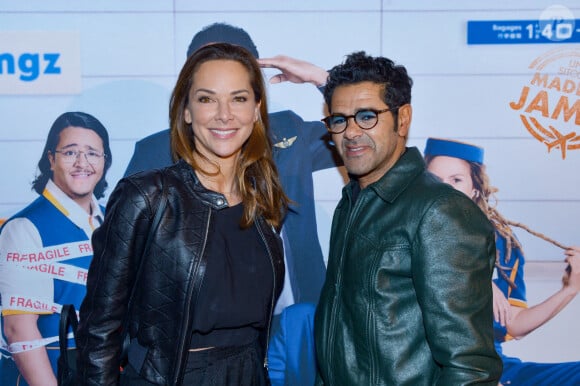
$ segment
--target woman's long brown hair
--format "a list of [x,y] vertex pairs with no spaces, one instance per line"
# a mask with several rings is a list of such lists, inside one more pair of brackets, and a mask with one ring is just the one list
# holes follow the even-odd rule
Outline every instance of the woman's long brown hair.
[[171,146],[174,159],[183,159],[195,170],[208,175],[216,175],[220,171],[213,173],[207,173],[196,160],[194,155],[207,159],[196,148],[195,139],[191,125],[185,122],[184,112],[189,100],[189,94],[195,73],[204,62],[215,60],[226,60],[235,61],[243,65],[248,72],[255,97],[255,101],[260,103],[260,115],[253,128],[251,135],[243,146],[237,162],[235,184],[242,197],[244,212],[241,222],[241,227],[250,227],[257,216],[261,216],[272,226],[279,229],[288,206],[289,200],[282,189],[277,169],[273,159],[269,130],[269,125],[265,86],[261,70],[255,58],[245,48],[225,43],[216,43],[201,48],[190,56],[181,70],[170,100],[170,116]]

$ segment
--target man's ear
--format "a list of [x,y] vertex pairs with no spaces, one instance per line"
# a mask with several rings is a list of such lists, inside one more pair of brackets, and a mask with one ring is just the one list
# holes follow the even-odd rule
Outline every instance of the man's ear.
[[397,127],[397,133],[402,137],[407,137],[408,135],[412,118],[412,108],[410,104],[406,104],[399,107],[398,111],[397,122],[398,126]]

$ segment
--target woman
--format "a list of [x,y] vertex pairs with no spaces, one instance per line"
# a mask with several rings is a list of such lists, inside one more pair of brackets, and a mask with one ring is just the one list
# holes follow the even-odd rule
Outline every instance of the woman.
[[[265,354],[273,305],[279,294],[284,276],[283,251],[278,233],[288,200],[280,187],[268,137],[268,121],[265,90],[260,68],[251,54],[241,47],[222,43],[205,46],[189,57],[179,75],[170,103],[171,144],[176,163],[168,168],[137,174],[120,181],[110,198],[104,223],[93,239],[95,258],[90,268],[86,297],[81,307],[78,338],[79,354],[79,384],[104,385],[117,384],[124,328],[129,335],[128,362],[121,376],[121,384],[138,385],[261,385],[267,383]],[[151,232],[157,210],[161,213],[158,230]]]
[[567,385],[580,385],[580,362],[540,364],[503,356],[501,343],[512,338],[520,339],[546,323],[561,311],[580,292],[580,246],[564,248],[565,259],[570,266],[570,270],[566,272],[563,287],[541,303],[531,307],[527,307],[523,266],[525,262],[523,249],[510,226],[519,226],[548,241],[554,242],[520,224],[514,223],[506,219],[489,203],[497,188],[491,186],[483,162],[483,149],[473,145],[449,140],[429,138],[424,152],[429,171],[473,199],[484,212],[496,228],[496,247],[497,251],[496,274],[492,285],[494,296],[494,326],[496,338],[496,349],[502,358],[504,367],[501,380],[502,384]]
[[[2,325],[12,360],[1,358],[0,363],[0,385],[56,385],[57,361],[59,354],[59,321],[62,304],[74,304],[77,309],[84,298],[87,272],[92,256],[90,241],[93,231],[103,219],[103,209],[98,202],[107,187],[106,174],[112,163],[112,159],[107,130],[94,116],[81,112],[66,112],[59,116],[52,125],[38,164],[39,173],[33,184],[33,188],[39,195],[33,202],[6,222],[0,233],[0,295],[2,299]],[[75,347],[71,338],[68,346]],[[4,348],[0,338],[0,348]]]

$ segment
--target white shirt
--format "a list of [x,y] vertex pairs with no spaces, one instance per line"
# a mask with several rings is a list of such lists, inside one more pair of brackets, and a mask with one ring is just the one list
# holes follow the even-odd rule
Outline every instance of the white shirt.
[[[41,237],[35,225],[26,218],[16,218],[6,223],[0,234],[0,294],[8,294],[15,295],[52,305],[54,292],[53,277],[45,273],[34,270],[23,271],[23,267],[7,257],[8,253],[19,252],[19,253],[43,249]],[[102,222],[103,214],[96,198],[93,195],[92,210],[92,216],[53,183],[50,179],[44,189],[54,200],[53,204],[75,224],[83,230],[89,241],[94,229]],[[2,311],[6,312],[8,304],[2,304]]]
[[280,314],[286,307],[291,305],[295,303],[290,279],[289,274],[288,264],[286,251],[289,246],[288,240],[285,235],[284,227],[282,227],[281,233],[281,237],[283,242],[284,250],[284,261],[286,269],[285,270],[284,283],[282,291],[278,299],[274,309],[274,315]]

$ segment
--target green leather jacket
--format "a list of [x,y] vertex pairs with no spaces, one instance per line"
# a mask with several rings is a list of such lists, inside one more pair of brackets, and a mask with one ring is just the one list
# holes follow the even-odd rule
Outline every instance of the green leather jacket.
[[495,256],[494,232],[492,226],[480,209],[466,196],[427,172],[421,155],[416,148],[407,148],[406,152],[380,180],[364,189],[353,200],[353,190],[358,188],[357,181],[351,181],[343,190],[343,196],[334,213],[327,275],[316,314],[315,325],[316,348],[319,368],[317,383],[328,385],[443,385],[498,384],[503,365],[493,345],[491,277]]

